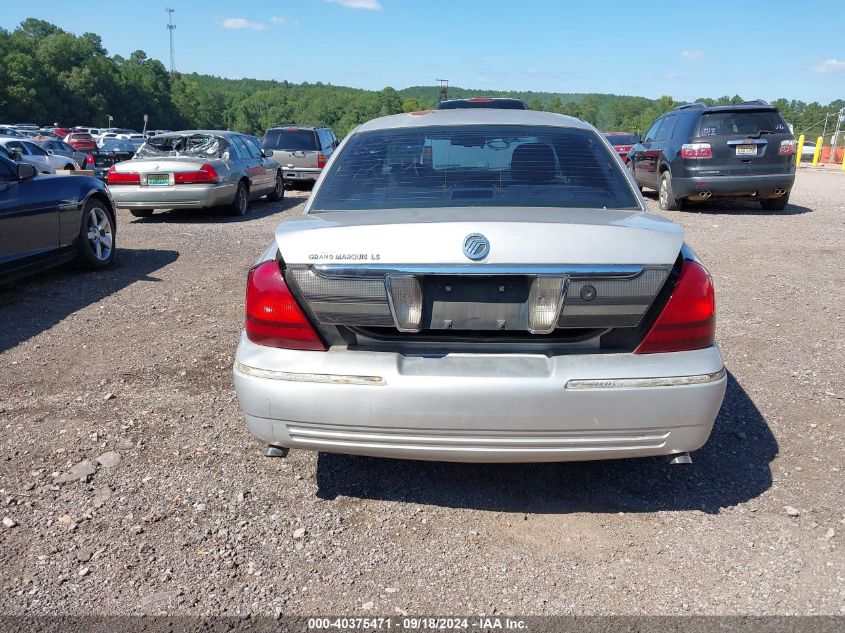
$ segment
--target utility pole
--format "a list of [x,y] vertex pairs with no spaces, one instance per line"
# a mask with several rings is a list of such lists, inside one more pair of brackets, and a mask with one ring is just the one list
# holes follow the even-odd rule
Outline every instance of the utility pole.
[[172,8],[166,5],[166,11],[168,14],[168,22],[167,26],[169,33],[170,57],[170,72],[172,76],[175,72],[174,40],[174,31],[176,26],[173,22],[173,13],[176,11]]
[[448,79],[436,79],[440,84],[439,102],[447,101],[448,97]]

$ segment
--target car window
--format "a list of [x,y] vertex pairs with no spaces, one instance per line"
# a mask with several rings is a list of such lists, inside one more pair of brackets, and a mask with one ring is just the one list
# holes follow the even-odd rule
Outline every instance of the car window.
[[243,137],[242,140],[245,145],[248,152],[251,157],[256,158],[262,158],[262,151],[260,147],[252,138],[248,137]]
[[611,144],[615,146],[630,145],[635,144],[639,142],[639,138],[635,135],[623,134],[610,134],[605,136]]
[[36,144],[32,143],[24,142],[23,144],[32,155],[46,156],[48,155],[46,150]]
[[8,158],[4,156],[0,156],[0,180],[5,182],[17,180],[16,164]]
[[7,150],[12,151],[17,151],[24,155],[29,153],[20,141],[10,141],[5,144]]
[[247,160],[250,156],[249,151],[243,139],[239,136],[233,136],[229,139],[231,140],[231,144],[236,150],[238,157],[242,160]]
[[313,151],[318,149],[317,144],[317,138],[313,130],[302,129],[298,128],[269,129],[264,136],[263,147],[274,150],[295,151]]
[[670,115],[665,118],[662,124],[657,131],[654,141],[662,141],[670,139],[676,123],[677,117]]
[[756,136],[762,132],[777,133],[789,133],[788,127],[779,113],[772,110],[739,110],[737,111],[724,111],[704,113],[699,121],[699,136],[747,135]]
[[624,208],[637,208],[636,200],[616,157],[592,130],[514,125],[480,125],[471,127],[443,126],[383,130],[354,134],[336,157],[312,205],[312,212],[353,209],[428,208],[477,206]]
[[646,133],[643,139],[644,142],[649,142],[654,141],[659,131],[659,129],[663,122],[662,118],[656,121]]

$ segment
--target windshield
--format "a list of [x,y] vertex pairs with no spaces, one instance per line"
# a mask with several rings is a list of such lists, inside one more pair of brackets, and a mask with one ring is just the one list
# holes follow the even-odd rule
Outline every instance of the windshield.
[[739,135],[756,136],[762,132],[777,133],[789,133],[788,127],[778,112],[771,110],[737,110],[706,113],[702,115],[699,126],[699,136],[722,136]]
[[623,134],[610,134],[605,136],[610,143],[610,144],[615,146],[628,145],[633,145],[639,142],[639,137],[635,135]]
[[136,140],[125,140],[109,141],[103,144],[100,150],[102,152],[129,152],[133,153],[143,144],[143,140],[140,139]]
[[295,128],[289,128],[287,129],[271,129],[266,132],[262,145],[263,148],[274,150],[295,151],[310,151],[318,149],[315,131]]
[[510,109],[528,109],[524,102],[517,99],[495,98],[478,98],[474,99],[444,101],[438,104],[437,109],[456,109],[479,108]]
[[208,134],[179,134],[151,137],[137,149],[136,158],[150,157],[173,156],[220,157],[229,147],[228,142],[223,138]]
[[558,127],[500,126],[478,126],[465,127],[451,126],[386,130],[355,134],[335,159],[316,195],[311,212],[333,210],[489,206],[637,208],[637,201],[615,158],[592,131]]

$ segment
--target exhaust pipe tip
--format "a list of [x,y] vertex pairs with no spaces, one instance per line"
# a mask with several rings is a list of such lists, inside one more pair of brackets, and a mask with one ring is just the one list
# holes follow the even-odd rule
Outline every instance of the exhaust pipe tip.
[[264,457],[270,457],[283,458],[287,457],[289,450],[288,448],[273,445],[269,445],[264,453]]
[[699,197],[702,199],[708,199],[712,196],[712,192],[708,190],[703,191],[699,192]]
[[692,460],[689,452],[684,452],[677,454],[668,456],[668,460],[669,464],[673,465],[680,464],[692,464]]
[[774,190],[774,193],[779,196],[782,196],[786,194],[786,190],[782,188],[779,188]]

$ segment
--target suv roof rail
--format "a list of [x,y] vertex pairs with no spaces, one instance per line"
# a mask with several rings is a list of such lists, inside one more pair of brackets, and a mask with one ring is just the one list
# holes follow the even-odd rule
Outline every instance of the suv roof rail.
[[675,110],[694,109],[703,109],[709,107],[705,103],[699,102],[693,103],[687,103],[676,107]]

